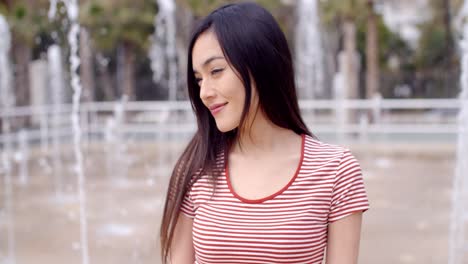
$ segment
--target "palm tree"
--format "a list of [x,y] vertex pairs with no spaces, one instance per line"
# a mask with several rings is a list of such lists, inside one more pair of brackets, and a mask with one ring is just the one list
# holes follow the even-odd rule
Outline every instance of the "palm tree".
[[460,10],[460,5],[463,1],[453,0],[429,0],[432,15],[431,19],[420,26],[421,30],[421,36],[419,40],[419,48],[417,52],[416,64],[417,69],[421,76],[437,88],[432,90],[431,96],[446,97],[456,96],[458,92],[458,86],[454,81],[459,73],[459,64],[455,55],[455,41],[453,31],[455,27],[455,22],[452,26],[452,11]]
[[445,64],[446,68],[451,70],[454,57],[455,48],[453,35],[452,24],[452,13],[451,6],[457,4],[456,1],[452,4],[450,0],[432,0],[431,3],[433,12],[435,13],[435,18],[438,22],[443,24],[445,35],[445,49],[446,57]]
[[[378,84],[379,82],[379,61],[377,21],[376,15],[374,9],[375,0],[327,0],[322,2],[323,17],[327,24],[334,23],[341,29],[340,33],[345,53],[349,57],[353,56],[351,49],[357,47],[356,40],[356,24],[367,23],[366,36],[366,52],[365,50],[367,72],[366,73],[366,97],[373,97],[379,90]],[[359,87],[350,87],[350,97],[357,97]]]
[[120,72],[120,80],[117,82],[123,95],[125,95],[131,100],[135,99],[135,60],[137,52],[148,50],[150,36],[153,30],[153,20],[156,13],[156,2],[153,0],[135,1],[129,0],[88,0],[81,6],[80,19],[82,25],[87,28],[91,36],[95,48],[101,52],[111,52],[117,50],[118,64],[118,72]]
[[368,0],[367,3],[368,8],[367,19],[366,49],[366,64],[367,68],[366,75],[366,98],[370,99],[377,95],[379,91],[379,69],[380,71],[379,62],[378,40],[377,23],[377,18],[374,9],[374,0]]
[[47,7],[48,1],[44,0],[0,0],[0,12],[3,12],[10,25],[12,33],[12,50],[13,60],[15,67],[15,84],[14,82],[15,91],[16,105],[23,106],[30,104],[29,68],[29,63],[32,58],[32,49],[35,44],[35,38],[42,32],[46,32],[50,26],[43,12]]
[[354,98],[358,96],[358,83],[356,55],[355,54],[357,46],[356,35],[356,21],[359,17],[356,16],[356,3],[361,3],[361,0],[328,0],[322,2],[323,18],[327,24],[335,24],[338,28],[341,41],[342,56],[339,56],[339,63],[345,65],[340,65],[345,73],[347,88],[346,97],[350,98]]
[[89,34],[88,30],[86,28],[82,27],[80,31],[80,44],[79,46],[80,50],[79,52],[81,61],[80,70],[80,75],[81,81],[83,88],[83,101],[90,102],[95,100],[95,89],[94,70],[93,51]]

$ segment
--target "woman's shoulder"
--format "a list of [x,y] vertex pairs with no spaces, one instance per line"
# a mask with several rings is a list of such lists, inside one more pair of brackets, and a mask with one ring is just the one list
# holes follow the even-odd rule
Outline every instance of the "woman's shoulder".
[[305,135],[304,146],[304,148],[320,153],[327,153],[342,152],[349,151],[349,149],[345,146],[332,143],[329,143],[313,137],[309,135]]
[[353,155],[348,147],[336,144],[330,143],[325,142],[311,136],[305,135],[304,145],[303,148],[304,160],[312,159],[315,160],[319,159],[325,162],[332,160],[341,159],[346,156],[353,156]]

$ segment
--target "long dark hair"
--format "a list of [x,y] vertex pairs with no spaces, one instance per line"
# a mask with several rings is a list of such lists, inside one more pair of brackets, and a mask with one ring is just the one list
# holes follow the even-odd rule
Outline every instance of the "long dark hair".
[[238,136],[239,128],[223,133],[218,130],[214,119],[199,97],[200,88],[195,79],[192,64],[192,52],[194,44],[200,35],[209,30],[214,32],[228,62],[238,74],[243,83],[246,93],[240,128],[244,125],[250,104],[252,92],[251,82],[255,83],[259,100],[259,107],[271,122],[280,127],[292,130],[297,134],[305,134],[313,136],[301,118],[297,100],[293,66],[290,51],[285,37],[279,26],[272,15],[259,5],[252,3],[242,3],[225,5],[215,10],[201,21],[196,27],[191,38],[188,50],[187,82],[189,95],[192,106],[197,118],[198,129],[176,164],[171,177],[168,189],[160,232],[161,248],[163,263],[166,263],[169,256],[176,223],[180,213],[181,204],[185,195],[192,184],[200,175],[211,175],[213,182],[220,173],[216,168],[216,157],[223,150],[226,158],[231,145]]

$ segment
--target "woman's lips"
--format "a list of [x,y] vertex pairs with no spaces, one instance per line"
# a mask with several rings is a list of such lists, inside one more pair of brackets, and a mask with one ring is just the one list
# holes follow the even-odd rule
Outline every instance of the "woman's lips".
[[220,112],[224,107],[227,103],[222,103],[224,104],[216,104],[209,107],[210,111],[211,111],[212,115],[214,115]]

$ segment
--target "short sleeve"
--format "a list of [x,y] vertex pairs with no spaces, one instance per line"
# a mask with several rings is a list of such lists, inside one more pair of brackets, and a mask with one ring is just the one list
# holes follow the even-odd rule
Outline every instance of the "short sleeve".
[[191,195],[190,196],[191,191],[189,190],[188,190],[183,199],[181,206],[181,212],[185,215],[190,218],[194,218],[195,216],[195,209]]
[[329,215],[328,221],[331,222],[341,219],[352,214],[353,213],[361,211],[363,212],[369,210],[369,203],[367,194],[365,188],[361,169],[359,163],[349,150],[345,150],[336,172]]

